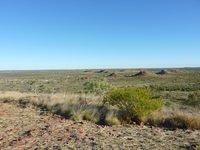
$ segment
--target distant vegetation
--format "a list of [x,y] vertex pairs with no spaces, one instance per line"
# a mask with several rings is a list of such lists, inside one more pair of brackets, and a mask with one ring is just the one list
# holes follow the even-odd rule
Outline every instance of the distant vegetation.
[[103,94],[112,88],[112,85],[105,81],[98,81],[100,82],[96,81],[91,81],[93,82],[88,82],[84,83],[84,90],[86,93],[90,93]]

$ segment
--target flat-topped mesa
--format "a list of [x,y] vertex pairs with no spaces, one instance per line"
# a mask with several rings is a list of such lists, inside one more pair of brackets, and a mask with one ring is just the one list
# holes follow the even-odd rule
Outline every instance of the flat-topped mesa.
[[107,76],[109,77],[116,77],[118,75],[116,73],[112,73]]
[[144,70],[140,70],[139,72],[134,75],[135,76],[146,76],[150,74],[148,71]]
[[103,69],[96,71],[96,73],[108,73],[108,71]]
[[174,69],[170,69],[170,72],[175,74],[184,73],[185,71],[186,70],[182,71],[184,70]]
[[162,70],[158,72],[155,74],[162,75],[168,74],[168,71],[166,70]]

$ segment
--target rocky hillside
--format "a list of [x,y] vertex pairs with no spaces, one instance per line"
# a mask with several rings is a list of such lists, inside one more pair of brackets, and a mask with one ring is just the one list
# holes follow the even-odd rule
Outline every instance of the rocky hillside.
[[88,122],[77,122],[69,120],[64,119],[47,113],[43,113],[31,107],[27,107],[23,108],[14,104],[4,103],[0,103],[0,148],[3,149],[46,149],[92,149],[156,149],[160,150],[183,149],[195,149],[200,142],[200,131],[182,130],[178,130],[172,131],[154,127],[152,128],[145,126],[136,126],[132,125],[122,126],[115,126],[111,127],[105,126],[99,126],[95,124]]

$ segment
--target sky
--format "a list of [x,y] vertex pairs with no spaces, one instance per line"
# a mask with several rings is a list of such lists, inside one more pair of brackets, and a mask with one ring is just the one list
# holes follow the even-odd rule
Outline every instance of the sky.
[[154,68],[177,67],[200,67],[200,0],[107,0],[0,0],[0,70],[15,70],[48,69],[73,69],[96,68]]

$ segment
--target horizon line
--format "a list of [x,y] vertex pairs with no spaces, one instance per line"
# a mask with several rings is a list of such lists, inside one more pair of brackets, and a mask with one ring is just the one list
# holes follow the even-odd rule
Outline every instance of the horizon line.
[[118,70],[123,69],[123,70],[136,69],[136,70],[143,69],[188,69],[192,68],[190,69],[200,68],[200,66],[193,66],[189,67],[188,66],[184,67],[106,67],[102,68],[104,67],[94,68],[59,68],[55,69],[57,68],[53,69],[54,68],[50,69],[51,68],[47,69],[49,68],[39,69],[0,69],[0,72],[7,71],[60,71],[75,70],[101,70],[105,69],[110,70],[116,70],[114,69]]

